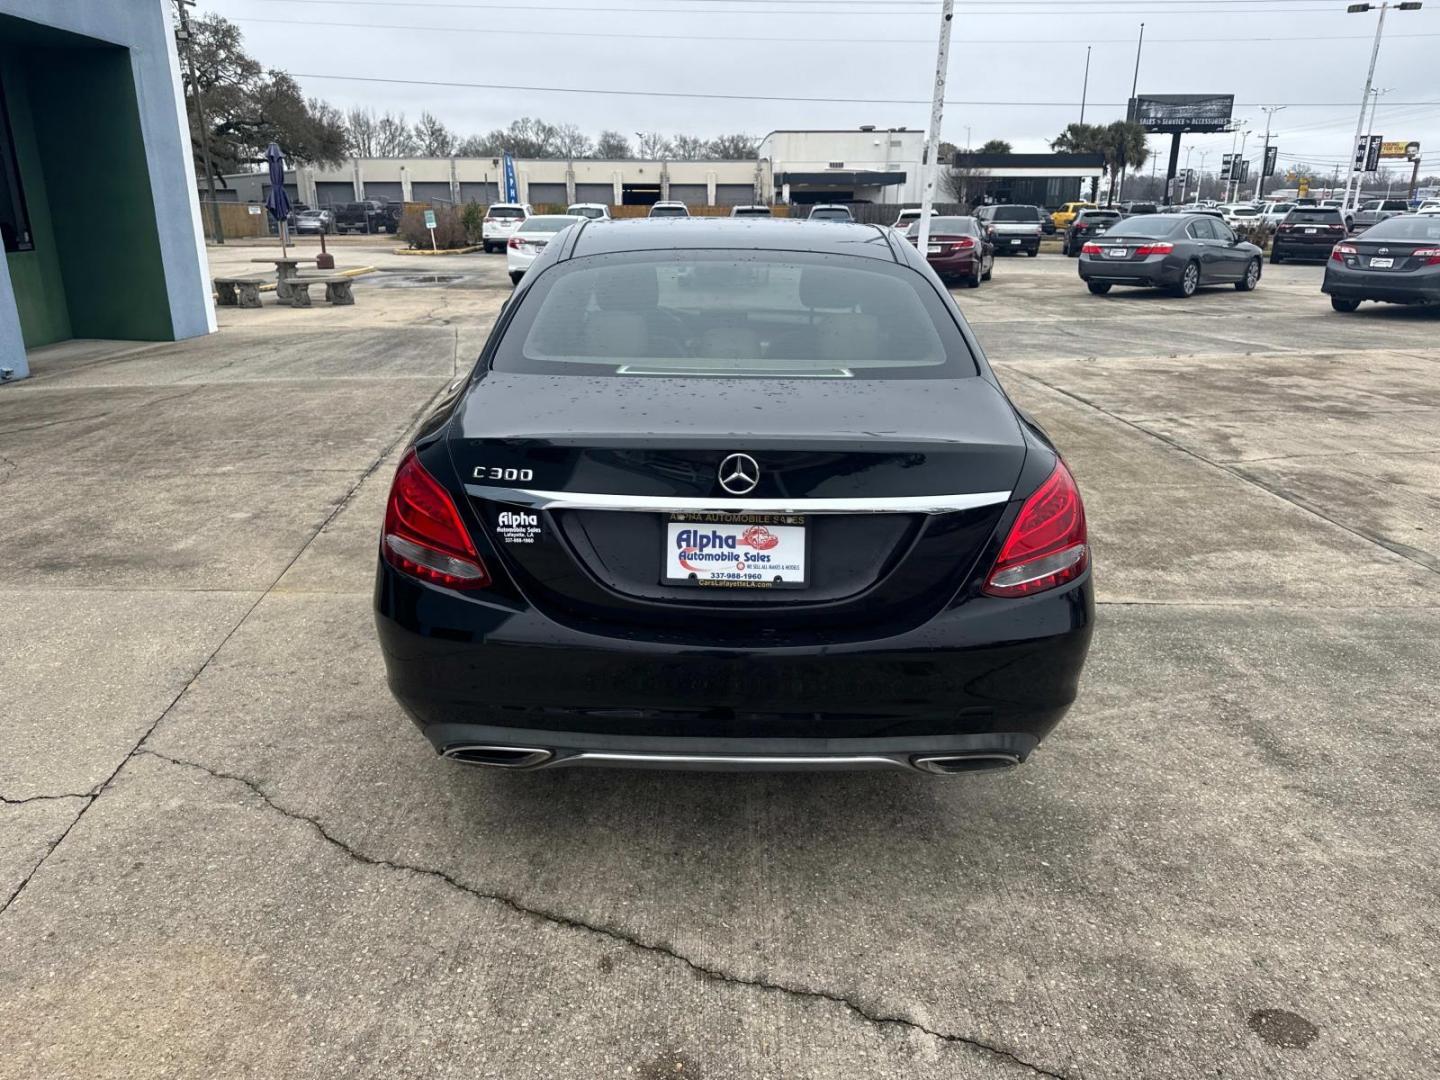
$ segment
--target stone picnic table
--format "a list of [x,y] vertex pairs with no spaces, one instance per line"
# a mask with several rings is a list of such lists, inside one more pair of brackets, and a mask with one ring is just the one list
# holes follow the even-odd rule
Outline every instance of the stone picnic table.
[[283,303],[290,303],[292,298],[290,282],[298,277],[298,265],[302,262],[315,262],[315,257],[251,258],[252,263],[273,264],[276,268],[277,285],[276,289],[277,299]]

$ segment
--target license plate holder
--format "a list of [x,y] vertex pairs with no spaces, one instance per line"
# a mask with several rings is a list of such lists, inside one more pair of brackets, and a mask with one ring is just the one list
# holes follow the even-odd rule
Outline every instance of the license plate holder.
[[1304,232],[1308,235],[1312,235],[1317,233],[1317,228],[1313,227],[1305,227]]
[[1108,257],[1115,258],[1125,258],[1128,254],[1128,248],[1112,248],[1108,250]]
[[664,547],[661,553],[661,581],[666,585],[718,588],[767,589],[805,589],[809,583],[811,528],[800,514],[670,514],[665,521]]
[[1022,242],[1022,240],[1018,238],[1013,238],[1009,241],[1011,245],[1019,246]]
[[1369,264],[1370,268],[1375,269],[1389,269],[1393,268],[1394,262],[1393,256],[1388,258],[1371,258]]
[[932,244],[927,247],[928,254],[932,255],[941,254],[943,250],[942,245]]

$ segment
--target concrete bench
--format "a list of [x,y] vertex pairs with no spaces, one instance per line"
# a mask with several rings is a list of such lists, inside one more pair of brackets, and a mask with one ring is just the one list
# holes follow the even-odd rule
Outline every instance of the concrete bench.
[[259,294],[259,287],[267,282],[265,277],[215,277],[214,282],[217,294],[219,306],[236,306],[244,308],[259,308],[261,304]]
[[295,307],[307,307],[312,306],[308,290],[311,284],[325,284],[325,300],[335,306],[353,305],[353,279],[344,275],[316,276],[306,276],[287,279],[291,295],[290,304]]

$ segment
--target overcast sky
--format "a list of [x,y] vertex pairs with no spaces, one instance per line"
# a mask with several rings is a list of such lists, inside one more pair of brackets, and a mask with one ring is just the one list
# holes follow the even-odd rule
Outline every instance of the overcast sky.
[[[263,63],[295,74],[307,92],[338,105],[404,111],[411,120],[428,108],[461,136],[498,127],[523,114],[578,125],[593,135],[603,128],[700,134],[874,125],[924,128],[928,119],[940,3],[929,0],[549,0],[508,4],[490,0],[200,0],[199,12],[216,11],[241,25],[249,52]],[[1255,127],[1246,154],[1255,159],[1265,120],[1261,105],[1282,105],[1271,134],[1285,166],[1299,159],[1325,170],[1345,157],[1353,136],[1377,14],[1347,14],[1341,0],[961,0],[954,27],[943,136],[956,144],[1006,138],[1019,151],[1044,151],[1047,140],[1079,115],[1087,45],[1092,46],[1086,121],[1121,119],[1134,75],[1138,24],[1146,23],[1138,86],[1141,93],[1235,93],[1237,114]],[[1374,130],[1388,139],[1422,141],[1426,173],[1440,170],[1440,0],[1426,0],[1425,10],[1388,13],[1375,84],[1384,89]],[[1214,169],[1232,136],[1185,136],[1191,167]],[[368,81],[361,78],[579,89],[583,94]],[[751,95],[819,100],[738,100],[651,96],[655,94]],[[1168,137],[1153,137],[1151,149],[1168,153]],[[641,91],[639,96],[600,95],[601,90]]]

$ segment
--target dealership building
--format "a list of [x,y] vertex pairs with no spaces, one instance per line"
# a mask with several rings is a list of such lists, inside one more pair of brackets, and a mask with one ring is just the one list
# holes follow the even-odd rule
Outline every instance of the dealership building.
[[[515,159],[519,200],[537,205],[591,202],[619,205],[648,205],[660,200],[678,200],[693,206],[728,206],[758,203],[876,202],[919,202],[924,133],[903,128],[879,129],[869,126],[846,130],[769,132],[761,141],[756,159],[723,161]],[[286,184],[291,200],[317,207],[367,199],[444,204],[500,202],[503,162],[497,157],[355,158],[336,166],[306,166],[287,171]],[[219,200],[260,204],[268,197],[268,181],[264,173],[228,175],[216,195]]]
[[27,350],[69,339],[171,340],[210,332],[214,323],[189,140],[168,0],[108,0],[82,3],[53,0],[0,0],[0,225],[6,256],[0,263],[0,382],[23,377],[28,371]]

